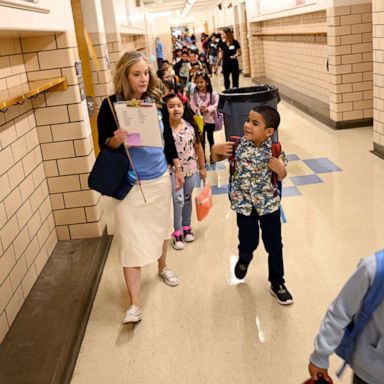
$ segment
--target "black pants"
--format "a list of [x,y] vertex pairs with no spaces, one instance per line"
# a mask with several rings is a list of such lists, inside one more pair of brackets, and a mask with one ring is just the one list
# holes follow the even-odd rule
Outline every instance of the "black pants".
[[268,261],[269,275],[268,279],[272,285],[277,285],[284,284],[284,271],[282,249],[280,210],[267,215],[259,216],[254,207],[250,216],[247,216],[237,213],[237,218],[239,245],[239,259],[246,264],[250,263],[253,257],[253,253],[256,249],[259,243],[259,223],[261,230],[261,234],[264,246],[268,254]]
[[[204,152],[205,154],[205,150],[206,136],[207,136],[210,148],[214,145],[214,134],[215,124],[211,124],[205,123],[204,126],[203,134],[201,136],[201,140]],[[211,150],[210,153],[211,155]]]
[[224,83],[225,89],[227,89],[231,88],[230,83],[230,76],[232,73],[232,81],[233,85],[232,88],[239,87],[239,72],[240,74],[239,68],[234,67],[232,68],[223,68],[223,71],[222,71],[224,78]]
[[353,384],[369,384],[360,378],[355,374],[354,375],[353,380]]
[[163,58],[157,58],[157,62],[158,70],[162,70],[163,68]]

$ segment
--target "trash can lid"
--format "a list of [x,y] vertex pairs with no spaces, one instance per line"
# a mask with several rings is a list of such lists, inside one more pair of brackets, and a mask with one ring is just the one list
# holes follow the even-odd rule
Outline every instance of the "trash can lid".
[[223,91],[224,92],[219,93],[220,101],[246,102],[265,102],[276,98],[278,103],[280,100],[278,90],[275,86],[262,84],[259,84],[251,87],[235,88]]

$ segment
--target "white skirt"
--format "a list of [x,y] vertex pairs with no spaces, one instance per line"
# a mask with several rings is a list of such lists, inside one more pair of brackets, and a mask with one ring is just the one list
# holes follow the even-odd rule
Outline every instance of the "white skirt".
[[142,189],[144,193],[147,203],[145,203],[138,185],[134,186],[123,200],[118,202],[115,209],[115,233],[119,242],[120,254],[120,262],[123,267],[138,267],[150,264],[158,260],[161,256],[164,241],[170,238],[173,227],[173,213],[171,181],[168,171],[161,176],[155,179],[141,181]]

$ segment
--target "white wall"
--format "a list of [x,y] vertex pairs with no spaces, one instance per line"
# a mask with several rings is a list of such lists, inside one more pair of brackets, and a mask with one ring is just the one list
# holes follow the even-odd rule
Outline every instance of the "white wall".
[[334,7],[366,3],[371,3],[373,0],[305,0],[305,4],[296,6],[296,0],[246,0],[248,19],[250,22],[254,22],[271,19],[318,11]]
[[81,0],[82,14],[83,14],[84,24],[86,27],[88,33],[104,33],[104,26],[103,13],[101,4],[101,0]]
[[41,0],[36,4],[25,2],[18,0],[8,0],[9,3],[13,3],[16,5],[25,5],[49,10],[48,14],[8,7],[9,6],[0,5],[0,34],[1,30],[16,31],[59,31],[74,30],[71,2],[70,0]]
[[270,19],[317,11],[332,7],[335,0],[305,0],[305,4],[296,6],[296,0],[276,0],[272,1],[268,0],[246,0],[248,19],[251,22],[255,22]]
[[145,11],[143,5],[136,7],[136,0],[110,0],[113,4],[116,19],[118,28],[120,33],[135,34],[141,34],[145,33],[145,26],[144,13]]
[[[225,27],[232,26],[235,24],[234,19],[234,11],[233,13],[235,3],[234,1],[230,1],[226,0],[221,3],[222,7],[221,11],[217,6],[213,11],[213,15],[215,22],[216,31],[214,32],[219,32],[220,29]],[[232,4],[232,7],[228,8],[228,4]]]

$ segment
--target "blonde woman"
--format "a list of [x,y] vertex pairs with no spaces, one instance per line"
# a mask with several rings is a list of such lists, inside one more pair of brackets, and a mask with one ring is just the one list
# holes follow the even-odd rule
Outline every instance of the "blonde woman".
[[[140,290],[141,268],[158,260],[159,274],[166,284],[170,286],[177,286],[179,282],[178,277],[166,266],[166,258],[169,238],[172,231],[172,198],[171,181],[167,165],[173,165],[176,172],[176,188],[180,189],[184,183],[184,179],[180,161],[178,157],[170,126],[168,121],[160,121],[159,128],[163,136],[164,148],[150,147],[130,147],[129,150],[146,198],[147,202],[145,203],[137,183],[124,199],[116,203],[115,214],[115,226],[120,248],[120,259],[123,270],[130,301],[130,305],[123,318],[123,324],[142,320],[143,314],[140,304]],[[146,58],[140,52],[128,52],[123,55],[117,64],[114,80],[115,86],[115,94],[109,97],[112,102],[134,100],[157,103],[160,108],[161,91],[158,86],[158,80],[152,71]],[[124,145],[127,132],[117,127],[107,99],[102,102],[98,117],[98,124],[99,144],[100,148],[106,145],[115,150],[125,152]]]

